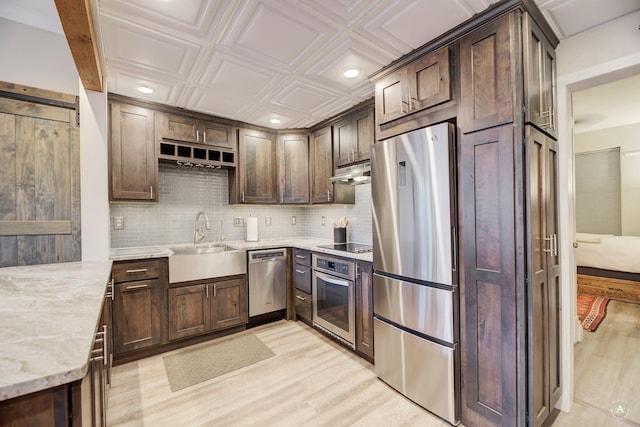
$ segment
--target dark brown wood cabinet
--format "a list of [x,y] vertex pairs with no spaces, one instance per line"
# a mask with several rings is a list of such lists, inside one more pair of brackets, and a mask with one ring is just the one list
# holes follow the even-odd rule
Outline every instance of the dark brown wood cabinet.
[[167,258],[138,261],[122,261],[114,262],[112,272],[114,281],[113,296],[113,349],[115,355],[163,344],[166,340],[168,268]]
[[301,249],[293,248],[293,271],[292,275],[293,279],[295,302],[295,310],[297,318],[302,320],[309,324],[312,324],[312,279],[311,256],[311,252]]
[[557,139],[556,96],[555,89],[556,85],[555,76],[556,53],[554,47],[548,40],[544,33],[529,14],[525,13],[523,17],[524,52],[525,122],[530,123],[551,136]]
[[276,134],[270,132],[247,129],[240,129],[238,147],[238,165],[236,169],[229,170],[229,192],[230,204],[242,203],[251,204],[278,204],[277,189],[276,150]]
[[224,278],[192,284],[180,285],[170,288],[168,294],[168,301],[169,313],[168,318],[169,326],[168,339],[172,340],[199,335],[218,330],[245,325],[248,321],[248,313],[247,284],[245,275],[240,277]]
[[553,48],[559,42],[533,3],[513,1],[492,9],[496,15],[481,17],[478,26],[460,39],[461,96],[459,101],[458,186],[460,271],[461,401],[462,422],[469,426],[544,425],[560,396],[559,270],[557,248],[557,144],[549,127],[536,123],[535,116],[555,102],[553,60]]
[[197,118],[167,113],[162,113],[160,136],[164,139],[202,144],[220,147],[233,150],[236,150],[236,133],[233,127],[229,125],[212,121],[204,120]]
[[356,111],[350,114],[333,124],[333,147],[334,165],[337,167],[370,159],[370,148],[375,139],[374,107],[368,107],[362,110]]
[[377,125],[381,125],[451,100],[452,96],[450,60],[450,51],[449,46],[444,46],[417,59],[375,82],[375,116]]
[[373,363],[374,359],[373,330],[373,301],[372,282],[373,268],[372,263],[363,261],[356,261],[356,279],[355,283],[356,299],[356,351],[366,359]]
[[351,186],[339,185],[331,184],[330,179],[334,174],[333,139],[333,130],[331,125],[320,128],[311,134],[310,145],[310,170],[311,204],[329,204],[334,203],[351,204],[355,204],[355,188]]
[[157,201],[158,187],[158,165],[155,136],[155,112],[149,109],[117,102],[110,102],[110,126],[109,151],[110,155],[109,170],[110,179],[109,192],[111,201]]
[[308,204],[310,200],[309,173],[309,135],[305,132],[289,133],[279,134],[276,155],[278,162],[278,173],[279,179],[278,184],[280,196],[280,204]]

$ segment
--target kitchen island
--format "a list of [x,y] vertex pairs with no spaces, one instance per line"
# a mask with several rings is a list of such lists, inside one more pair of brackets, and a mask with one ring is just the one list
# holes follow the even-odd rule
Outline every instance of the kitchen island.
[[50,389],[54,389],[83,379],[88,371],[90,354],[101,313],[106,288],[111,272],[112,261],[92,261],[0,268],[0,277],[0,377],[0,425],[12,400]]

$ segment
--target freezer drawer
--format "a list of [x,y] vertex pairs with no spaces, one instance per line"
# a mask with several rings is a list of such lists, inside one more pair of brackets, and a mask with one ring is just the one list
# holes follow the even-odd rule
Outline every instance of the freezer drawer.
[[395,327],[375,317],[374,326],[375,369],[377,376],[399,392],[426,409],[453,424],[457,424],[459,420],[457,377],[454,368],[459,355],[457,345],[452,348],[440,345]]
[[433,287],[395,279],[375,274],[373,278],[373,290],[374,314],[399,325],[448,343],[453,343],[457,341],[457,334],[455,326],[455,303],[457,299],[457,286],[450,289],[441,289]]

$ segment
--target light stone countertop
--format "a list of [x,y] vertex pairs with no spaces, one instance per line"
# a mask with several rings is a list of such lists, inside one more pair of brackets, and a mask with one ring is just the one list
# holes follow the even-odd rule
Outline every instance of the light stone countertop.
[[111,272],[112,261],[92,261],[0,268],[0,401],[61,385],[83,378],[88,370],[88,362],[95,331],[99,321],[106,288]]
[[[354,259],[372,262],[373,257],[371,252],[365,253],[353,253],[318,247],[322,245],[332,244],[332,240],[309,237],[286,237],[282,238],[262,239],[255,242],[248,242],[243,240],[225,241],[224,243],[232,249],[241,250],[255,250],[285,247],[290,247]],[[165,245],[124,248],[112,248],[110,252],[110,258],[115,261],[168,257],[174,254],[169,247],[190,246],[190,244],[180,244],[176,245]],[[212,243],[203,243],[206,245]]]

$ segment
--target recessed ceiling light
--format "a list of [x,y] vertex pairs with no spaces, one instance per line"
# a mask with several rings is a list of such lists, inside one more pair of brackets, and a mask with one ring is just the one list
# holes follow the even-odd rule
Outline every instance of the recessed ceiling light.
[[273,124],[280,124],[281,122],[280,120],[276,118],[272,118],[271,120],[270,118],[270,122]]
[[154,90],[146,86],[140,86],[136,88],[138,91],[144,94],[150,94],[154,93]]
[[360,74],[360,70],[356,68],[350,68],[346,70],[343,72],[344,77],[351,79],[356,77]]

